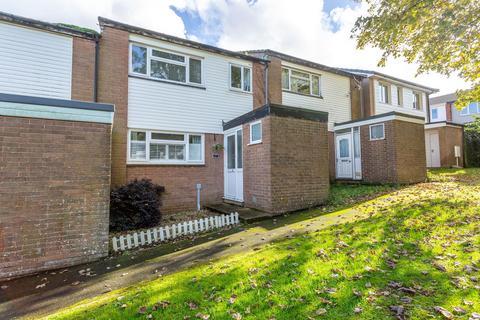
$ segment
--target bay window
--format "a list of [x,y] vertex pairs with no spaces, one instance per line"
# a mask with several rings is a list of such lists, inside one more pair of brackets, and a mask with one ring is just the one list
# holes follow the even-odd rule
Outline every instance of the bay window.
[[297,93],[308,95],[321,96],[320,79],[319,75],[312,74],[302,71],[295,70],[287,68],[282,68],[282,89]]
[[135,44],[131,44],[131,52],[130,73],[139,75],[154,79],[180,83],[199,85],[203,84],[202,73],[202,67],[203,59],[183,54],[171,52],[167,50],[152,48],[147,46]]
[[146,130],[131,130],[129,137],[129,161],[137,163],[180,164],[203,164],[204,160],[204,137],[202,134],[184,133],[171,133]]
[[247,92],[251,92],[251,86],[252,79],[251,72],[251,68],[245,66],[230,64],[230,88],[236,90]]

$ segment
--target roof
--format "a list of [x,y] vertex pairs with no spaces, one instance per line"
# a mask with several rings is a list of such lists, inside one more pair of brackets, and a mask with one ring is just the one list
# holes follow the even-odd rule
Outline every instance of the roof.
[[457,100],[457,95],[454,91],[454,93],[452,93],[435,97],[433,97],[429,99],[430,105],[445,103],[449,102],[453,102]]
[[165,34],[159,32],[138,27],[123,23],[99,16],[98,20],[101,28],[110,27],[122,30],[139,35],[156,39],[192,48],[207,51],[213,53],[224,55],[240,59],[266,63],[267,60],[228,50],[213,46],[190,40]]
[[94,31],[81,30],[74,28],[69,27],[63,24],[50,23],[38,20],[23,17],[7,13],[0,11],[0,21],[12,23],[43,30],[51,32],[58,33],[95,40],[98,39],[98,33]]
[[282,53],[269,49],[261,49],[257,50],[249,50],[242,52],[249,55],[256,54],[261,54],[273,56],[285,61],[304,66],[325,71],[349,77],[354,77],[358,75],[347,72],[339,68],[336,68],[317,63]]
[[301,108],[286,106],[285,105],[273,104],[270,103],[246,113],[223,124],[224,131],[252,121],[260,119],[270,115],[274,115],[280,117],[288,117],[307,120],[313,121],[324,122],[328,122],[328,113],[326,112]]
[[428,87],[420,84],[405,80],[391,76],[386,74],[371,70],[357,69],[342,68],[344,71],[365,77],[377,76],[393,80],[394,81],[405,83],[431,92],[431,93],[438,92],[439,90],[435,88]]

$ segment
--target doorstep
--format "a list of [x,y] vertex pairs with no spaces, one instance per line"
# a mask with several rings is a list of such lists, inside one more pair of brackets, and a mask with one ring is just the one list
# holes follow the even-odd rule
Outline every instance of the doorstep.
[[254,222],[266,219],[269,219],[273,217],[273,215],[262,211],[250,208],[240,206],[229,203],[220,203],[207,205],[204,207],[210,210],[225,214],[229,214],[233,212],[238,212],[240,220],[247,223]]

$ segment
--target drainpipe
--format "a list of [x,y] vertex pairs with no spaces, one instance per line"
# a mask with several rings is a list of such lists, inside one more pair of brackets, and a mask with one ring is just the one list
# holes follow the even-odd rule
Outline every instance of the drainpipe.
[[94,71],[94,96],[93,98],[94,102],[98,102],[98,71],[99,51],[99,36],[96,36],[95,41],[95,52]]

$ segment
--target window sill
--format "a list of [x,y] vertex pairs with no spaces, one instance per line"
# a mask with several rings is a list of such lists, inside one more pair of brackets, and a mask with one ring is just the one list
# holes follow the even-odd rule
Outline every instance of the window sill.
[[315,98],[319,99],[323,99],[323,97],[321,94],[320,96],[308,94],[301,93],[288,90],[282,89],[282,92],[294,94],[303,96]]
[[232,92],[243,94],[246,94],[251,95],[252,93],[252,91],[246,91],[238,89],[232,88],[230,86],[229,90]]
[[202,90],[206,90],[206,87],[202,85],[197,85],[186,83],[175,82],[152,78],[135,74],[129,74],[129,75],[130,78],[134,78],[163,83],[167,84],[180,86],[198,89]]
[[378,141],[385,140],[385,136],[384,138],[380,138],[374,139],[370,138],[369,141]]
[[139,161],[127,161],[127,165],[130,166],[138,166],[136,165],[143,166],[205,166],[205,162],[187,162],[183,163],[177,162],[159,162]]
[[262,144],[262,140],[254,142],[250,142],[249,144],[246,145],[249,146],[255,145]]

